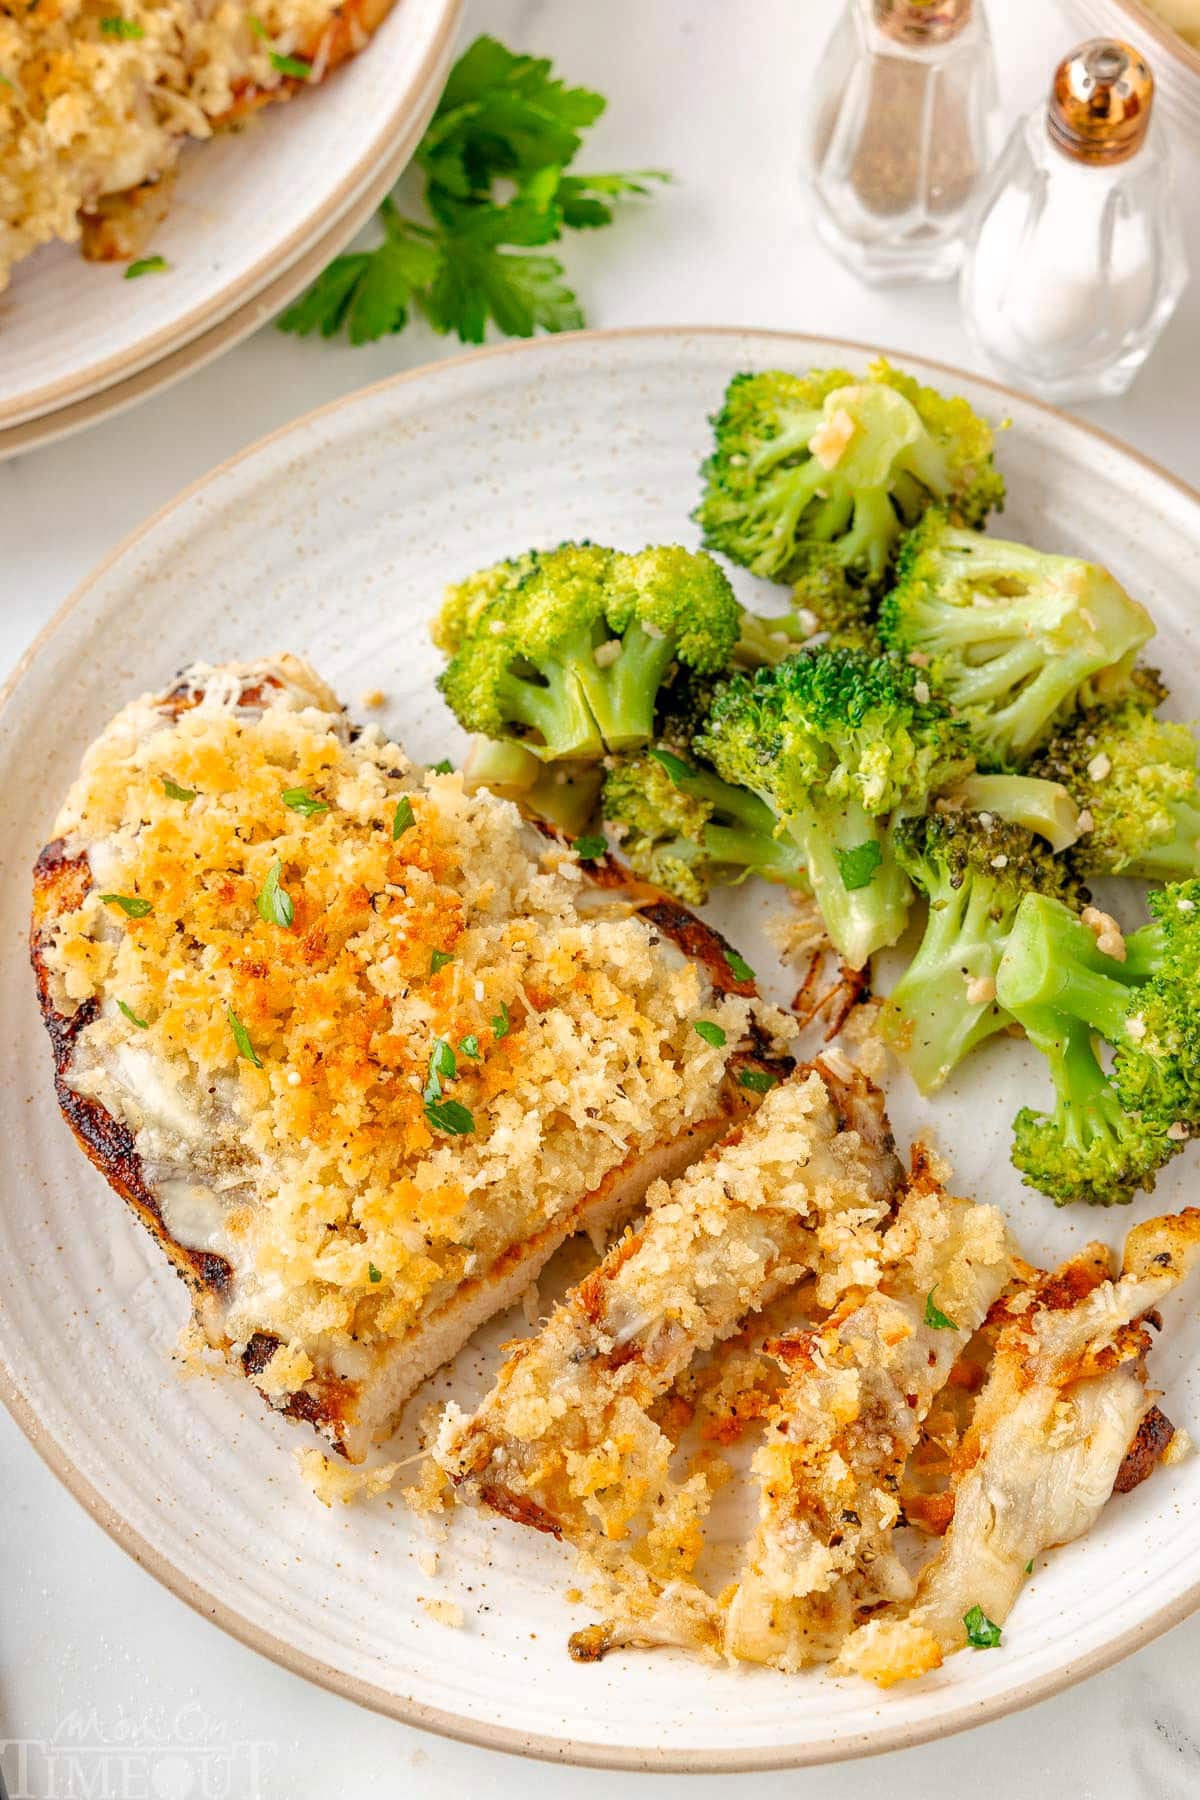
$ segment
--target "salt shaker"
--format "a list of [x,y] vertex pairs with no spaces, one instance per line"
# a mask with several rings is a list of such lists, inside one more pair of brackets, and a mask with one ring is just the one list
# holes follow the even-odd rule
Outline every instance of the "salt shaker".
[[1126,391],[1174,310],[1188,277],[1182,230],[1171,189],[1166,146],[1152,120],[1153,78],[1141,53],[1120,40],[1100,38],[1078,45],[1056,71],[1048,107],[1041,105],[1018,124],[988,184],[961,279],[964,322],[975,344],[1007,375],[1050,400],[1076,400]]
[[818,230],[825,243],[856,272],[871,282],[950,279],[959,269],[970,208],[999,142],[994,57],[979,0],[849,0],[819,65],[812,102],[814,125],[809,151]]

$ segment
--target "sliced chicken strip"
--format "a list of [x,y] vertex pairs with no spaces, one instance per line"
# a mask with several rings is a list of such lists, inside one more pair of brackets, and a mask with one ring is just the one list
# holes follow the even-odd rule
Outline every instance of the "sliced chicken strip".
[[976,1629],[999,1626],[1008,1618],[1031,1560],[1052,1546],[1073,1541],[1090,1528],[1112,1492],[1132,1441],[1155,1396],[1147,1388],[1144,1357],[1151,1341],[1143,1317],[1190,1272],[1200,1255],[1200,1208],[1136,1226],[1127,1239],[1120,1278],[1095,1279],[1109,1253],[1095,1244],[1047,1280],[1009,1301],[989,1376],[957,1458],[954,1517],[937,1553],[921,1573],[913,1607],[874,1618],[851,1636],[838,1660],[839,1670],[863,1674],[885,1686],[935,1667],[968,1641],[967,1617],[983,1616]]
[[945,1384],[956,1359],[1003,1289],[1011,1273],[1011,1243],[1000,1211],[920,1186],[908,1195],[884,1241],[882,1282],[866,1299],[851,1294],[821,1327],[775,1340],[774,1350],[791,1377],[778,1399],[753,1465],[760,1487],[760,1520],[728,1618],[726,1647],[733,1657],[793,1670],[834,1656],[865,1605],[910,1597],[913,1585],[891,1544],[900,1513],[899,1478],[933,1399]]
[[672,1491],[667,1468],[674,1446],[646,1411],[698,1354],[737,1330],[745,1317],[812,1272],[820,1304],[833,1306],[848,1288],[869,1287],[877,1279],[883,1227],[892,1209],[900,1174],[878,1093],[860,1076],[816,1066],[770,1092],[754,1120],[728,1138],[670,1188],[658,1183],[644,1224],[615,1244],[598,1268],[566,1298],[537,1337],[517,1345],[473,1418],[448,1408],[435,1455],[462,1494],[525,1524],[575,1540],[627,1538],[638,1526],[645,1532],[649,1565],[675,1574],[689,1530],[690,1483]]

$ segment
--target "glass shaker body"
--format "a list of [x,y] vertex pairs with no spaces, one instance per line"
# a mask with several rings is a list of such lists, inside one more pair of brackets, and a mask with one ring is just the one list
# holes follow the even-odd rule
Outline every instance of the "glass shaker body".
[[1128,388],[1172,314],[1188,278],[1182,231],[1172,192],[1165,143],[1155,121],[1137,155],[1108,166],[1077,161],[1062,152],[1048,134],[1045,108],[1039,108],[1018,124],[988,184],[961,279],[964,322],[972,341],[1004,374],[1049,400],[1068,401],[1122,393]]
[[992,47],[980,5],[962,6],[964,21],[946,41],[912,41],[879,23],[891,9],[881,0],[849,0],[818,68],[813,102],[814,128],[810,144],[810,170],[819,235],[832,251],[868,281],[945,280],[958,272],[973,202],[997,145],[998,116]]

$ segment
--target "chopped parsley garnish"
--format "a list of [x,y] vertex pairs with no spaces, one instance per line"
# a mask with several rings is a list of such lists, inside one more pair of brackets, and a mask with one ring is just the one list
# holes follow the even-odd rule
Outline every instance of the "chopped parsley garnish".
[[239,1055],[249,1062],[255,1067],[261,1069],[263,1065],[253,1045],[246,1027],[239,1019],[231,1006],[227,1006],[227,1018]]
[[650,756],[661,765],[676,786],[694,774],[693,770],[684,760],[661,748],[656,748],[649,752]]
[[107,905],[116,905],[131,918],[143,918],[153,910],[150,902],[141,897],[124,895],[116,893],[100,894],[101,903]]
[[351,343],[364,344],[401,330],[418,311],[442,335],[453,331],[465,343],[482,343],[492,322],[509,338],[575,329],[585,320],[558,259],[546,251],[567,232],[609,225],[617,205],[634,196],[647,196],[664,176],[657,171],[587,175],[569,172],[587,131],[605,108],[603,95],[565,84],[546,59],[512,52],[492,36],[480,36],[458,58],[414,160],[424,180],[424,206],[415,217],[403,216],[391,195],[380,206],[378,244],[337,257],[278,321],[284,331],[333,337],[345,329]]
[[392,824],[392,838],[395,842],[409,829],[415,824],[414,814],[410,798],[406,795],[401,798],[396,807]]
[[273,48],[273,41],[261,19],[256,14],[249,14],[246,19],[252,33],[269,46],[269,60],[273,68],[280,73],[307,79],[311,72],[311,64],[305,59],[283,55]]
[[167,797],[179,801],[188,802],[197,797],[196,790],[190,790],[181,786],[169,778],[164,777],[162,784]]
[[381,1271],[372,1263],[368,1263],[368,1274],[369,1280],[373,1285],[382,1282],[383,1277]]
[[607,840],[601,835],[584,835],[574,840],[573,848],[579,861],[594,861],[606,855],[608,850]]
[[508,1035],[511,1028],[511,1021],[507,1003],[501,1001],[500,1006],[500,1012],[491,1019],[491,1026],[495,1039],[499,1041]]
[[271,867],[262,890],[256,899],[256,909],[264,922],[275,925],[282,929],[289,929],[294,920],[294,906],[290,896],[280,885],[282,863],[280,858],[276,858]]
[[869,886],[882,861],[882,851],[880,845],[871,839],[849,850],[834,850],[844,888],[848,891],[855,891]]
[[966,1632],[968,1644],[977,1649],[985,1649],[997,1647],[1001,1644],[1002,1633],[1001,1628],[989,1619],[977,1604],[964,1615],[963,1622]]
[[438,775],[446,775],[453,772],[453,765],[450,759],[440,759],[439,761],[429,766],[429,772]]
[[104,35],[119,39],[128,40],[142,39],[145,35],[144,29],[141,24],[118,15],[104,16],[100,21],[100,29]]
[[938,1308],[934,1301],[935,1288],[931,1289],[926,1297],[924,1313],[924,1322],[927,1327],[938,1330],[955,1330],[959,1328],[951,1318]]
[[168,271],[170,266],[164,257],[159,255],[134,260],[126,267],[124,278],[128,280],[133,279],[149,274],[163,273]]
[[430,1054],[428,1079],[424,1092],[426,1102],[439,1100],[442,1095],[442,1081],[453,1079],[457,1073],[457,1064],[455,1054],[448,1040],[436,1037]]
[[740,1085],[749,1091],[764,1094],[778,1084],[779,1077],[765,1070],[753,1069],[744,1069],[739,1072],[738,1079]]
[[1033,1572],[1034,1564],[1033,1559],[1031,1559],[1025,1564],[1024,1572],[1027,1576]]
[[479,1060],[482,1055],[476,1035],[472,1034],[464,1037],[459,1043],[459,1053],[470,1059]]
[[726,949],[725,960],[730,971],[737,981],[751,982],[756,979],[755,972],[737,952],[731,949]]
[[430,974],[435,975],[444,967],[454,960],[453,953],[436,949],[431,953],[430,968]]
[[317,799],[306,788],[293,788],[284,791],[281,796],[283,803],[292,810],[304,817],[311,817],[329,810],[328,803]]
[[714,1047],[723,1047],[726,1042],[726,1031],[713,1021],[701,1020],[694,1023],[694,1029],[697,1035],[706,1042]]
[[465,1135],[475,1131],[475,1121],[469,1109],[459,1102],[452,1100],[427,1100],[424,1109],[427,1122],[437,1130],[449,1135]]
[[117,1003],[120,1010],[129,1021],[138,1028],[144,1030],[149,1028],[148,1022],[138,1016],[126,1002],[118,999]]
[[11,79],[6,75],[0,72],[0,88],[5,88],[15,91],[15,85]]

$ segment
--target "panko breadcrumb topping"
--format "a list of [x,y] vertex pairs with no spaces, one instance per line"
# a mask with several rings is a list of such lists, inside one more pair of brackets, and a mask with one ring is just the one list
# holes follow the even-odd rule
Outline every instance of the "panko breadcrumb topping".
[[[94,881],[79,906],[56,919],[42,950],[62,1010],[97,1007],[76,1045],[71,1081],[130,1122],[170,1231],[227,1258],[237,1275],[224,1326],[236,1347],[263,1331],[282,1341],[256,1379],[277,1400],[327,1365],[354,1378],[373,1347],[403,1335],[432,1307],[599,1185],[624,1162],[716,1113],[729,1058],[746,1037],[752,1002],[714,992],[705,973],[637,917],[581,916],[574,904],[583,877],[573,862],[549,873],[533,858],[517,811],[488,795],[468,796],[458,774],[418,776],[401,750],[370,727],[355,739],[315,677],[259,712],[236,705],[214,670],[207,691],[172,718],[149,699],[125,710],[91,750],[58,824],[69,854],[86,845]],[[692,1029],[700,1011],[726,1034],[718,1047]]]

